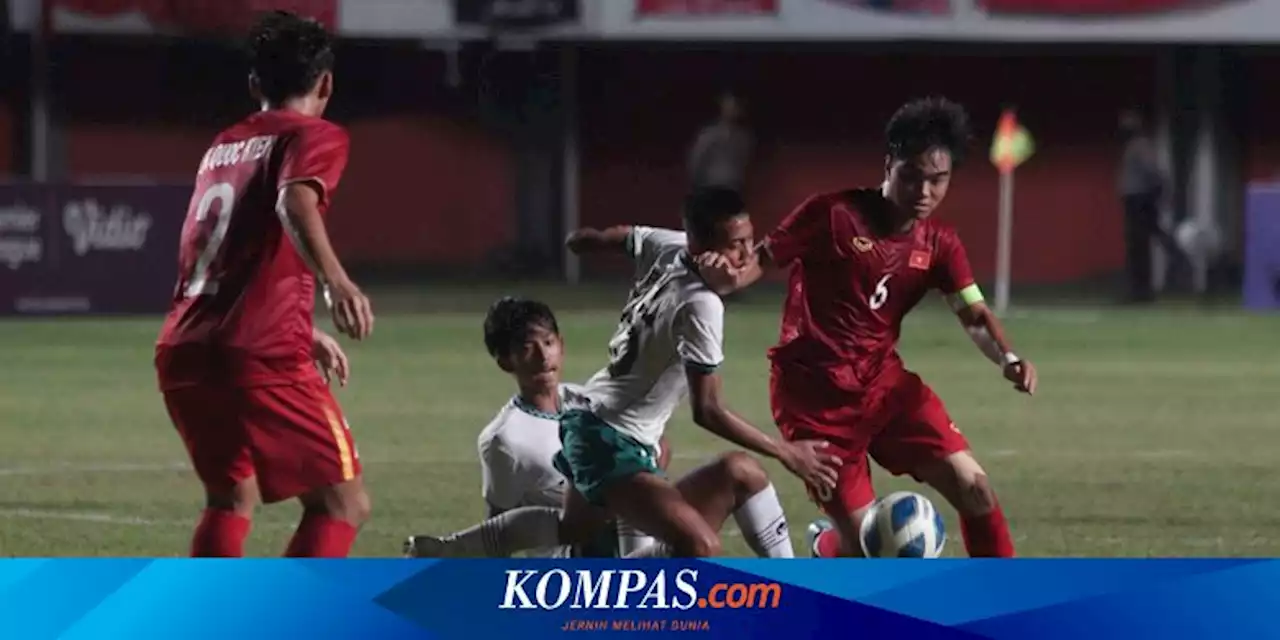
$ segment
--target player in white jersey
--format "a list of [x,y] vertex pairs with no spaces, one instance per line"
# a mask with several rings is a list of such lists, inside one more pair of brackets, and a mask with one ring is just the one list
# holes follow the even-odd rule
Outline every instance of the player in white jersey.
[[[610,363],[585,384],[586,408],[569,407],[561,416],[562,450],[555,462],[587,502],[629,522],[664,542],[634,556],[709,556],[720,554],[719,527],[732,514],[754,552],[771,557],[791,557],[791,547],[783,512],[771,483],[756,459],[739,452],[727,454],[671,484],[657,466],[654,451],[670,416],[685,396],[689,396],[695,424],[751,451],[780,460],[784,466],[812,486],[834,486],[839,459],[822,451],[827,443],[814,441],[788,443],[771,438],[728,409],[723,402],[718,368],[723,360],[723,300],[701,278],[696,256],[704,254],[742,263],[754,249],[753,225],[738,194],[722,188],[701,188],[687,196],[684,207],[685,233],[639,226],[577,231],[568,241],[572,250],[624,249],[635,260],[637,278],[609,347]],[[574,512],[572,501],[566,505],[566,518]]]
[[[549,306],[533,300],[505,297],[492,304],[483,325],[486,347],[501,369],[514,377],[519,391],[480,433],[478,447],[482,473],[482,493],[490,517],[479,525],[443,538],[423,535],[409,537],[405,544],[404,554],[413,557],[503,557],[528,547],[525,555],[547,557],[614,557],[649,544],[653,540],[625,526],[617,527],[601,513],[593,513],[590,521],[573,524],[574,536],[561,536],[561,515],[569,483],[551,462],[560,449],[559,418],[564,407],[584,405],[581,386],[560,384],[564,350],[556,319]],[[664,440],[662,450],[665,455],[670,451]]]

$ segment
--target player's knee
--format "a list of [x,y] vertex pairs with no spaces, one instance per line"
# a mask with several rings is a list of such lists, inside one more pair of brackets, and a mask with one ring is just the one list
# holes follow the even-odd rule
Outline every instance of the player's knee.
[[228,490],[220,490],[206,489],[206,507],[212,509],[230,511],[241,517],[251,518],[260,500],[256,481],[252,479],[240,483]]
[[769,484],[769,479],[765,470],[758,460],[743,452],[736,451],[723,454],[720,459],[720,464],[735,490],[735,493],[741,497],[748,497],[765,489]]
[[303,505],[307,510],[321,512],[333,518],[345,521],[355,526],[360,526],[369,519],[372,510],[371,499],[359,479],[315,491],[302,497]]
[[683,557],[715,557],[721,554],[722,548],[719,536],[714,531],[708,529],[688,532],[681,536],[679,540],[669,541],[677,555]]
[[956,505],[963,516],[978,516],[985,515],[993,511],[997,506],[997,501],[995,493],[985,473],[980,473],[961,481],[961,497],[960,504]]
[[970,452],[960,452],[947,458],[950,475],[955,486],[958,497],[956,509],[966,516],[978,516],[987,514],[996,508],[996,497],[986,472]]
[[675,519],[671,523],[672,525],[661,538],[670,546],[675,557],[711,557],[720,555],[722,550],[721,541],[717,531],[712,527],[696,513],[691,512]]
[[367,491],[361,489],[344,496],[339,507],[339,512],[335,516],[345,521],[357,526],[361,525],[370,518],[372,509],[371,499]]

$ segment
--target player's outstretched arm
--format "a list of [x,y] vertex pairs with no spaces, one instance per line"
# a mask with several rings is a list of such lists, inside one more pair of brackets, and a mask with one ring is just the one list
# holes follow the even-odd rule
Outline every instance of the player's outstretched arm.
[[373,316],[369,300],[348,276],[330,242],[320,209],[320,192],[308,182],[290,183],[281,188],[277,205],[277,213],[295,248],[310,267],[325,288],[326,300],[330,307],[335,325],[341,333],[358,340],[368,336],[373,327]]
[[1015,354],[1010,343],[1005,334],[1002,324],[991,309],[982,300],[975,284],[958,293],[947,297],[949,303],[955,311],[962,325],[975,344],[988,359],[1002,368],[1005,378],[1014,384],[1016,389],[1029,395],[1034,394],[1037,384],[1037,376],[1035,368],[1030,362],[1022,359]]
[[627,242],[633,227],[629,225],[619,225],[602,229],[598,229],[587,227],[581,228],[571,233],[566,239],[565,244],[574,254],[608,251],[623,253],[627,251]]
[[691,366],[686,369],[694,422],[711,433],[758,454],[779,460],[786,468],[811,486],[834,488],[841,463],[839,458],[824,451],[828,443],[821,441],[804,441],[790,442],[774,440],[728,408],[723,402],[721,377],[716,373]]

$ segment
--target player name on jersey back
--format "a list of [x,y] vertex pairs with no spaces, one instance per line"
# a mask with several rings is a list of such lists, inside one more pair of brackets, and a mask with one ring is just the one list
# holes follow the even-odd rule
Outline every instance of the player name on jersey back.
[[271,151],[277,139],[277,135],[262,135],[240,141],[218,144],[208,150],[202,160],[198,172],[202,173],[224,167],[247,162],[256,162],[266,157]]

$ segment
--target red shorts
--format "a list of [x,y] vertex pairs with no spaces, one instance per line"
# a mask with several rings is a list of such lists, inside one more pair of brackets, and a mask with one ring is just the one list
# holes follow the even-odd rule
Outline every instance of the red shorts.
[[833,387],[820,372],[796,367],[775,365],[771,371],[770,392],[773,416],[784,438],[791,440],[821,439],[830,443],[831,451],[843,460],[835,491],[809,489],[810,496],[828,513],[851,514],[871,504],[875,498],[867,456],[895,475],[913,474],[921,466],[969,449],[969,444],[949,416],[940,398],[915,374],[902,370],[888,372],[873,389],[856,393]]
[[164,390],[165,403],[172,421],[183,439],[199,478],[209,490],[224,492],[256,474],[263,502],[270,503],[292,498],[316,489],[351,480],[360,474],[361,468],[354,441],[342,412],[326,385],[322,382],[247,388],[201,386]]

